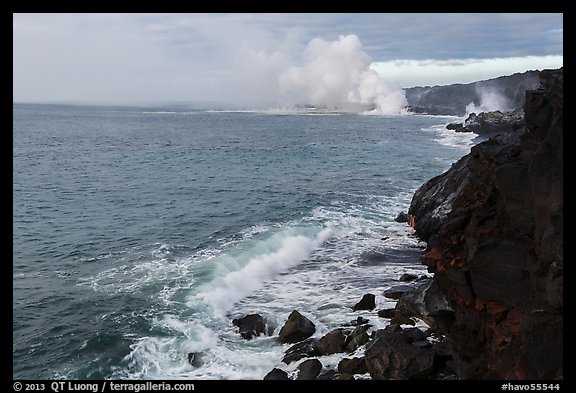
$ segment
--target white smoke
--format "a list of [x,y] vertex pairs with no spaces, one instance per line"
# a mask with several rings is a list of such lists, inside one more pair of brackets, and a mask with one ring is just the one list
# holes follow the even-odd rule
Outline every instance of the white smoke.
[[331,42],[318,38],[311,40],[304,52],[305,63],[302,67],[292,66],[288,68],[280,75],[279,80],[281,92],[286,99],[290,99],[294,103],[304,105],[312,105],[318,108],[348,112],[358,112],[388,115],[405,114],[408,103],[403,90],[398,86],[391,86],[379,77],[377,72],[369,68],[371,61],[370,57],[362,50],[362,45],[358,37],[353,35],[340,36],[338,40]]

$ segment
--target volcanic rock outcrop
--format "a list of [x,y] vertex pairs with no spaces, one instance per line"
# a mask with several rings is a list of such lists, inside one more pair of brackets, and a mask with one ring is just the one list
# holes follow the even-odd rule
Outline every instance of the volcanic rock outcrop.
[[563,377],[563,68],[556,70],[545,70],[539,73],[539,89],[526,91],[524,110],[524,127],[513,132],[503,133],[473,147],[470,153],[454,164],[447,172],[428,181],[414,195],[409,212],[415,219],[415,232],[429,244],[423,259],[434,276],[435,282],[454,310],[454,321],[449,327],[448,338],[453,350],[453,366],[460,379],[553,379]]

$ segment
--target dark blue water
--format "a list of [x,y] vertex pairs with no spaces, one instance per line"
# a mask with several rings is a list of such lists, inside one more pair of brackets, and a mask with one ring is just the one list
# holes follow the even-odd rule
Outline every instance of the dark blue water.
[[[147,378],[261,379],[273,367],[289,368],[279,362],[285,348],[271,336],[245,342],[236,332],[230,318],[253,312],[264,314],[278,329],[295,307],[316,322],[319,335],[357,316],[347,309],[367,291],[389,288],[402,272],[425,272],[417,257],[421,247],[406,225],[392,221],[399,211],[407,211],[413,191],[426,180],[441,173],[470,149],[469,137],[445,131],[440,126],[454,119],[420,116],[385,117],[353,115],[207,111],[178,108],[134,108],[14,104],[13,117],[13,378]],[[207,361],[197,370],[186,362],[187,352],[203,352]],[[378,297],[380,309],[388,300]]]

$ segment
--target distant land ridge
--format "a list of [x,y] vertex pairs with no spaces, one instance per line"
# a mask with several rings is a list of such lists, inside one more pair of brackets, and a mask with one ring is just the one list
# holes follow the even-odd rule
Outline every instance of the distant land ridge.
[[522,108],[525,101],[525,91],[538,88],[540,71],[534,70],[466,84],[456,84],[440,86],[413,87],[405,89],[410,111],[420,114],[465,116],[468,104],[473,103],[477,107],[486,106],[496,100],[501,107],[493,107],[486,110],[512,110]]

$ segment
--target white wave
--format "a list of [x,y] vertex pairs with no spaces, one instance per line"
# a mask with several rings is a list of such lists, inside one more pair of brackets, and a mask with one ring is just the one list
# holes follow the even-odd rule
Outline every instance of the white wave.
[[472,146],[479,142],[477,139],[478,135],[474,133],[455,132],[454,130],[450,130],[446,129],[446,124],[442,124],[420,129],[423,131],[431,131],[437,134],[436,141],[441,144],[447,146],[456,148],[461,149],[466,152],[468,152]]
[[276,107],[278,108],[256,109],[240,109],[218,110],[206,110],[205,113],[245,113],[269,115],[275,115],[316,116],[346,115],[359,114],[355,112],[349,112],[330,110],[319,108],[282,107]]
[[143,111],[140,113],[145,114],[160,114],[175,115],[173,114],[180,115],[196,115],[201,113],[203,112],[195,111]]
[[268,248],[268,252],[259,254],[251,258],[245,265],[241,266],[237,263],[228,263],[228,268],[238,268],[221,277],[217,277],[214,281],[205,285],[206,289],[195,295],[189,303],[194,305],[198,299],[212,307],[216,314],[222,314],[227,311],[237,302],[261,287],[264,281],[286,271],[304,260],[325,241],[330,237],[331,229],[326,227],[312,238],[304,235],[295,235],[284,238],[277,247],[278,236],[274,236],[261,246]]
[[[415,256],[414,264],[364,264],[361,258],[362,252],[417,246],[418,239],[410,236],[410,227],[393,221],[393,217],[409,203],[409,192],[394,196],[369,196],[368,202],[356,205],[343,202],[315,208],[303,217],[289,222],[255,225],[225,239],[214,239],[216,253],[199,251],[181,258],[172,257],[173,245],[158,243],[146,248],[147,258],[140,258],[137,266],[121,265],[100,277],[93,277],[101,290],[139,291],[154,283],[165,287],[154,295],[166,301],[154,311],[149,335],[134,339],[131,350],[112,377],[118,379],[260,379],[275,366],[294,373],[297,363],[286,365],[280,361],[287,346],[278,343],[277,334],[290,312],[295,308],[316,324],[316,339],[360,316],[369,319],[373,326],[370,331],[387,326],[389,321],[376,315],[378,309],[394,307],[395,302],[380,295],[393,284],[402,273],[422,274],[426,269]],[[261,336],[249,341],[242,339],[231,322],[234,317],[253,313],[261,313],[275,330],[272,336]],[[377,310],[352,312],[352,305],[368,292],[376,294]],[[322,357],[323,366],[335,368],[345,353]],[[192,352],[200,353],[204,364],[196,369],[188,363],[187,355]]]

